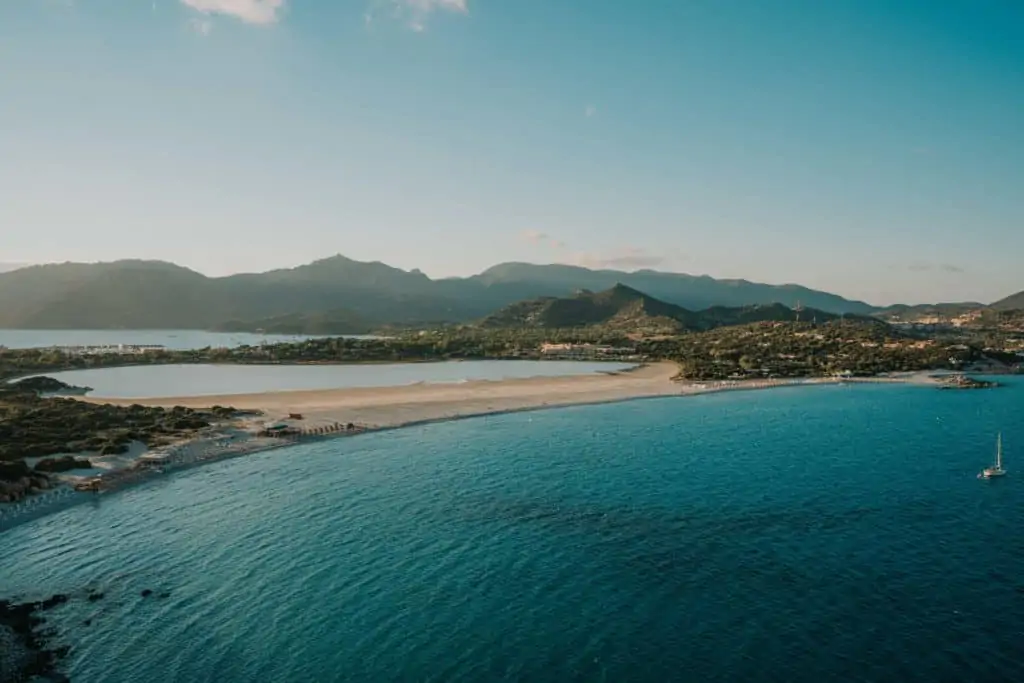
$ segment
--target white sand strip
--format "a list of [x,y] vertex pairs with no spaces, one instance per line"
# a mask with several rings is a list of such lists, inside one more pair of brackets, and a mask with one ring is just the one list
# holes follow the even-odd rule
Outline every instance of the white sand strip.
[[[763,389],[784,386],[837,383],[838,378],[751,380],[712,382],[678,382],[671,379],[678,374],[677,364],[670,362],[658,362],[620,373],[502,380],[498,381],[480,380],[454,384],[420,384],[394,387],[278,392],[192,397],[187,396],[143,399],[118,399],[82,398],[90,402],[126,405],[136,403],[149,406],[207,408],[216,405],[231,406],[237,409],[262,411],[267,419],[281,419],[292,413],[299,413],[305,418],[294,426],[308,428],[337,423],[354,423],[371,428],[384,428],[431,421],[550,407],[602,403],[649,397],[690,395],[735,390]],[[905,381],[895,378],[879,378],[866,381],[891,382]]]

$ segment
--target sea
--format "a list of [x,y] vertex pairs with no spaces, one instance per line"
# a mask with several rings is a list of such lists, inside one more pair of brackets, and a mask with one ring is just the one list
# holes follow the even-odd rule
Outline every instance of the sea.
[[[70,652],[64,668],[74,683],[306,681],[577,681],[910,682],[1024,681],[1024,537],[1019,528],[1024,515],[1024,382],[1002,377],[1007,386],[990,390],[950,391],[911,385],[815,386],[654,399],[473,418],[307,444],[214,464],[105,496],[0,534],[0,597],[41,598],[63,591],[73,598],[47,615]],[[975,473],[992,461],[1001,430],[1009,476],[984,482]],[[105,597],[91,602],[83,598],[90,589]]]
[[148,365],[55,372],[46,375],[74,386],[91,387],[90,397],[107,398],[137,398],[223,395],[286,391],[399,386],[423,383],[458,383],[476,380],[499,380],[538,377],[551,377],[616,372],[636,367],[635,363],[544,360],[467,360],[422,363],[294,365],[224,364]]

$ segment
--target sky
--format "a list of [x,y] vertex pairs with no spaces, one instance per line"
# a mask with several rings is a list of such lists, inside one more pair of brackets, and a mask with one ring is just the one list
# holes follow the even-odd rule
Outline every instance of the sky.
[[999,299],[1024,287],[1024,2],[1013,0],[217,0],[0,0],[0,264],[161,258],[213,275],[290,267],[338,253],[440,276],[469,275],[502,261],[554,262],[627,270],[645,268],[815,287],[876,304]]

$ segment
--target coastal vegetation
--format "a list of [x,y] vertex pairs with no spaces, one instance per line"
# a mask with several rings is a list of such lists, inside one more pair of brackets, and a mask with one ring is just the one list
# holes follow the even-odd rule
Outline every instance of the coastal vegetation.
[[698,380],[756,377],[802,377],[835,375],[868,376],[884,373],[944,369],[958,369],[982,357],[980,350],[966,345],[945,345],[929,340],[920,340],[899,335],[889,326],[878,321],[835,320],[822,324],[803,322],[767,322],[719,328],[698,334],[646,341],[639,347],[645,354],[674,360],[679,364],[681,377]]
[[[135,405],[126,407],[88,403],[67,398],[49,398],[17,386],[0,387],[0,502],[11,502],[51,486],[50,474],[90,466],[88,458],[76,458],[65,454],[93,454],[99,456],[124,453],[134,441],[153,447],[187,437],[219,421],[231,418],[236,414],[232,408],[216,407],[206,412],[179,407],[168,409]],[[33,468],[24,463],[25,458],[41,458]]]

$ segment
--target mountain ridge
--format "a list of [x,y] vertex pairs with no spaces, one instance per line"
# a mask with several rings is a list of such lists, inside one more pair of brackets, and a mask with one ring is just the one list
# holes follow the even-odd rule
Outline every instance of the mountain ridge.
[[230,323],[237,326],[259,321],[294,322],[286,316],[358,321],[358,326],[390,324],[413,325],[477,320],[515,302],[544,297],[564,298],[579,290],[605,291],[620,283],[659,301],[693,311],[717,306],[734,307],[779,303],[791,308],[801,305],[830,313],[866,315],[878,310],[868,304],[794,284],[778,285],[649,270],[630,272],[555,264],[542,265],[513,262],[498,264],[470,277],[432,279],[417,269],[407,271],[379,262],[356,261],[339,254],[292,268],[212,277],[169,262],[135,259],[98,263],[66,263],[28,266],[0,274],[0,328],[62,328],[188,328],[211,329]]

